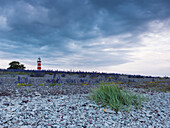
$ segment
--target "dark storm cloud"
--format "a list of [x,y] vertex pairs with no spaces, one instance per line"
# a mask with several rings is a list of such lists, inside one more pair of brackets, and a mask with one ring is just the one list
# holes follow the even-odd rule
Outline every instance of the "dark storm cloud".
[[145,31],[147,29],[145,26],[149,21],[156,20],[162,20],[170,17],[170,2],[167,0],[163,1],[163,0],[118,0],[108,0],[104,2],[103,0],[92,0],[92,2],[95,8],[99,11],[103,10],[103,21],[99,26],[99,27],[105,35],[112,34],[118,34],[131,31],[131,32],[135,31],[136,32],[141,33],[141,31]]
[[[104,47],[114,47],[118,48],[125,47],[135,47],[141,44],[138,44],[138,34],[142,32],[147,31],[147,23],[154,20],[164,20],[170,17],[170,1],[166,0],[0,0],[0,21],[2,21],[0,24],[0,38],[1,44],[4,43],[4,39],[8,44],[19,46],[16,48],[5,49],[5,47],[1,47],[1,51],[12,53],[17,55],[22,54],[22,55],[31,57],[37,55],[41,55],[44,57],[51,57],[56,58],[61,57],[65,57],[69,55],[78,53],[82,54],[80,50],[86,50],[87,52],[91,49],[96,50],[96,54],[93,56],[98,56],[97,48],[102,49],[102,46],[97,47],[93,46],[88,46],[89,43],[96,39],[101,38],[106,38],[111,36],[125,34],[129,33],[132,35],[130,38],[126,37],[121,39],[124,43],[108,45]],[[116,56],[112,56],[117,60],[116,64],[128,62],[126,52]],[[71,43],[69,42],[74,42],[82,48],[79,49],[71,49],[67,46]],[[100,65],[104,62],[97,60],[93,62]],[[57,51],[61,53],[58,55],[53,55]],[[109,60],[108,62],[109,64],[113,63],[113,61]],[[82,60],[78,60],[82,63],[85,62]],[[105,58],[99,56],[100,59],[104,59]],[[110,57],[106,57],[107,59]]]

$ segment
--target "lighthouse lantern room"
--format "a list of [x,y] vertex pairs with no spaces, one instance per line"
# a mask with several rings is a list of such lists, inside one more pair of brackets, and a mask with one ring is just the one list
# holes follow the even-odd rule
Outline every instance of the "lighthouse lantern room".
[[41,60],[42,59],[38,58],[37,63],[37,70],[41,70]]

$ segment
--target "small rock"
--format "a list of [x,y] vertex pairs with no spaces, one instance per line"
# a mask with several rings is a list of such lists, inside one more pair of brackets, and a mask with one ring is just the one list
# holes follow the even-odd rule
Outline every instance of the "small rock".
[[35,96],[41,96],[41,94],[37,92],[35,92]]
[[92,124],[92,120],[89,120],[89,123]]
[[76,110],[76,107],[74,106],[69,107],[73,110]]
[[109,125],[107,123],[103,124],[107,127],[109,127]]
[[29,128],[29,126],[20,126],[20,128]]
[[69,114],[72,115],[74,113],[70,111],[69,110]]
[[86,116],[82,115],[81,114],[80,119],[84,119],[85,117]]
[[152,117],[152,116],[149,111],[148,113],[147,111],[146,116],[150,118]]
[[87,103],[84,103],[80,106],[86,107],[87,105]]
[[46,100],[49,102],[52,102],[52,100],[50,99]]
[[112,118],[113,121],[115,121],[115,118]]
[[93,104],[89,104],[89,107],[94,107],[98,108],[100,106]]
[[4,101],[3,104],[3,105],[8,106],[9,106],[10,103],[8,101]]
[[141,119],[139,120],[141,123],[145,123],[146,122],[145,119]]
[[22,103],[28,103],[29,100],[27,98],[23,98],[22,101]]
[[[19,125],[23,125],[23,122],[19,122]],[[25,126],[24,125],[24,127],[25,127]]]
[[107,109],[104,109],[104,112],[107,113],[111,113],[112,114],[113,113],[117,113],[115,111]]

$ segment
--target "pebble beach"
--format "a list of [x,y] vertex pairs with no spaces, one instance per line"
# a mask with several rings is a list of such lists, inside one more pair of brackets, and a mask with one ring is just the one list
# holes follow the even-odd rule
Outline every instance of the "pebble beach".
[[[132,106],[130,113],[121,111],[117,113],[113,110],[108,107],[104,108],[92,101],[87,98],[90,93],[90,89],[97,87],[97,85],[87,85],[83,86],[79,85],[70,85],[66,84],[61,86],[53,86],[53,87],[45,85],[43,86],[38,86],[34,83],[33,86],[24,86],[17,88],[14,83],[18,78],[1,77],[0,104],[0,128],[169,128],[170,124],[170,107],[169,105],[170,93],[158,92],[152,91],[148,92],[141,88],[125,88],[129,91],[139,94],[141,94],[150,100],[147,102],[143,102],[141,109],[137,109]],[[126,87],[122,85],[123,89]],[[41,78],[42,80],[45,78]],[[38,82],[40,83],[44,81]]]
[[132,107],[132,109],[129,113],[127,112],[121,112],[116,113],[112,110],[108,108],[108,109],[101,108],[93,102],[88,99],[88,94],[54,95],[50,95],[42,96],[39,92],[35,92],[27,96],[25,96],[19,93],[14,96],[10,95],[11,96],[0,96],[0,127],[5,128],[65,128],[114,128],[112,127],[119,128],[168,128],[170,125],[170,109],[169,105],[170,93],[165,93],[157,92],[144,94],[144,96],[147,96],[151,101],[143,103],[143,108],[138,110]]

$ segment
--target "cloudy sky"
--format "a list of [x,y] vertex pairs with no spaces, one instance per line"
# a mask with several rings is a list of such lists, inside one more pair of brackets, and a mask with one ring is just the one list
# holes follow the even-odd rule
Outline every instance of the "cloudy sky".
[[26,67],[26,69],[36,69],[36,62],[38,57],[42,57],[42,69],[65,70],[75,70],[120,73],[160,76],[170,76],[170,0],[0,0],[0,68],[7,68],[9,63],[14,60],[23,63]]

